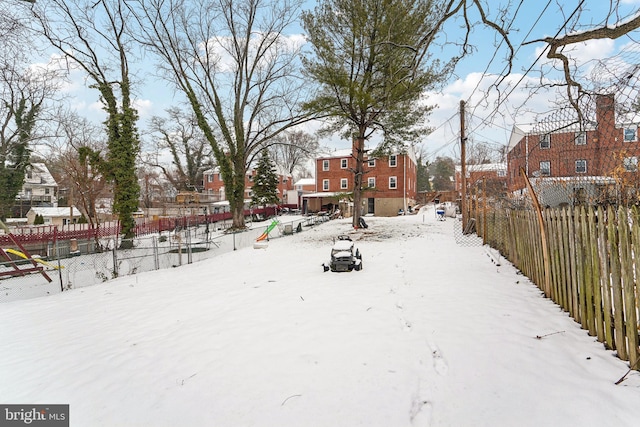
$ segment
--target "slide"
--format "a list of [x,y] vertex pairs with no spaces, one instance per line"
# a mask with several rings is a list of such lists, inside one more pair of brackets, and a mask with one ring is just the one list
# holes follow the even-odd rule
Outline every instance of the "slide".
[[[54,269],[58,269],[58,267],[39,258],[35,257],[32,257],[33,261]],[[5,250],[6,252],[11,253],[20,257],[24,259],[29,259],[25,254],[19,251],[10,248]]]
[[274,220],[267,228],[265,232],[256,239],[257,242],[264,240],[267,238],[269,233],[277,226],[278,222],[277,220]]

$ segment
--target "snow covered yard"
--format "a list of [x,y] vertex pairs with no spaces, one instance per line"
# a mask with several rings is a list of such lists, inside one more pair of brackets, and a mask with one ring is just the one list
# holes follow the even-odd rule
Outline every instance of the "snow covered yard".
[[[453,219],[437,222],[432,209],[410,217],[366,218],[369,229],[353,231],[348,219],[332,221],[291,236],[270,241],[266,249],[243,249],[183,267],[140,274],[44,298],[0,304],[0,403],[70,403],[71,426],[266,426],[317,427],[492,426],[636,426],[640,417],[640,374],[633,372],[621,385],[613,385],[629,367],[606,350],[510,265],[494,266],[483,248],[456,246],[453,235]],[[363,255],[363,271],[346,273],[323,272],[321,264],[328,260],[332,239],[343,232],[351,235]]]

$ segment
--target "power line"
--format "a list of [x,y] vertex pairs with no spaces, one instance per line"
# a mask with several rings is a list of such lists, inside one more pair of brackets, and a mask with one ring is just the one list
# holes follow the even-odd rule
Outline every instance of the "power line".
[[[469,133],[472,133],[483,124],[488,123],[490,119],[493,119],[493,115],[497,114],[498,109],[515,90],[522,82],[525,78],[546,52],[549,46],[546,46],[540,53],[535,60],[529,67],[514,86],[510,89],[504,97],[500,97],[496,105],[493,110],[484,121]],[[559,35],[578,11],[580,10],[585,1],[586,0],[581,0],[578,5],[571,14],[565,21],[555,34],[554,38],[557,38]]]

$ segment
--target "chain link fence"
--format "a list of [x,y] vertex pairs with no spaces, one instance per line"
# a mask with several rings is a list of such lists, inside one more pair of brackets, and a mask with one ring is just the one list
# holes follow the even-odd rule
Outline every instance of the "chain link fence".
[[640,369],[639,305],[638,276],[640,265],[640,175],[638,168],[640,153],[640,98],[637,81],[640,67],[615,62],[606,79],[599,75],[590,91],[585,86],[575,98],[531,124],[514,126],[508,148],[505,176],[501,179],[471,166],[467,175],[466,197],[461,220],[456,222],[455,233],[461,244],[485,244],[497,250],[588,331],[608,348],[614,349],[620,358],[628,361],[631,369]]
[[[264,226],[254,227],[241,232],[228,232],[217,228],[215,223],[178,229],[173,231],[126,240],[113,238],[56,241],[43,243],[47,255],[43,257],[34,256],[30,261],[16,256],[16,260],[0,262],[0,302],[4,302],[39,297],[58,293],[68,290],[101,284],[118,277],[161,269],[172,268],[212,258],[220,254],[252,246],[273,221],[267,221]],[[300,232],[328,220],[328,216],[292,217],[278,217],[277,224],[268,235],[269,239],[278,238]],[[2,248],[15,254],[19,252],[18,248]],[[19,271],[31,270],[27,274]]]

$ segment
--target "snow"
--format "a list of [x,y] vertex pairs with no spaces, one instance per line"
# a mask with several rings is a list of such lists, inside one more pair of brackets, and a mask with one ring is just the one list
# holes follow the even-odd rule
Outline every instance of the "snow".
[[[640,374],[633,372],[619,385],[613,384],[628,371],[628,365],[602,346],[503,259],[498,267],[484,248],[456,245],[452,219],[437,221],[432,206],[414,215],[389,218],[367,217],[368,229],[353,231],[349,219],[334,220],[270,242],[265,249],[246,248],[178,268],[143,273],[42,298],[0,304],[0,403],[68,403],[72,426],[368,426],[636,426],[640,417]],[[345,273],[323,272],[322,264],[338,234],[349,234],[363,254],[364,270]]]

